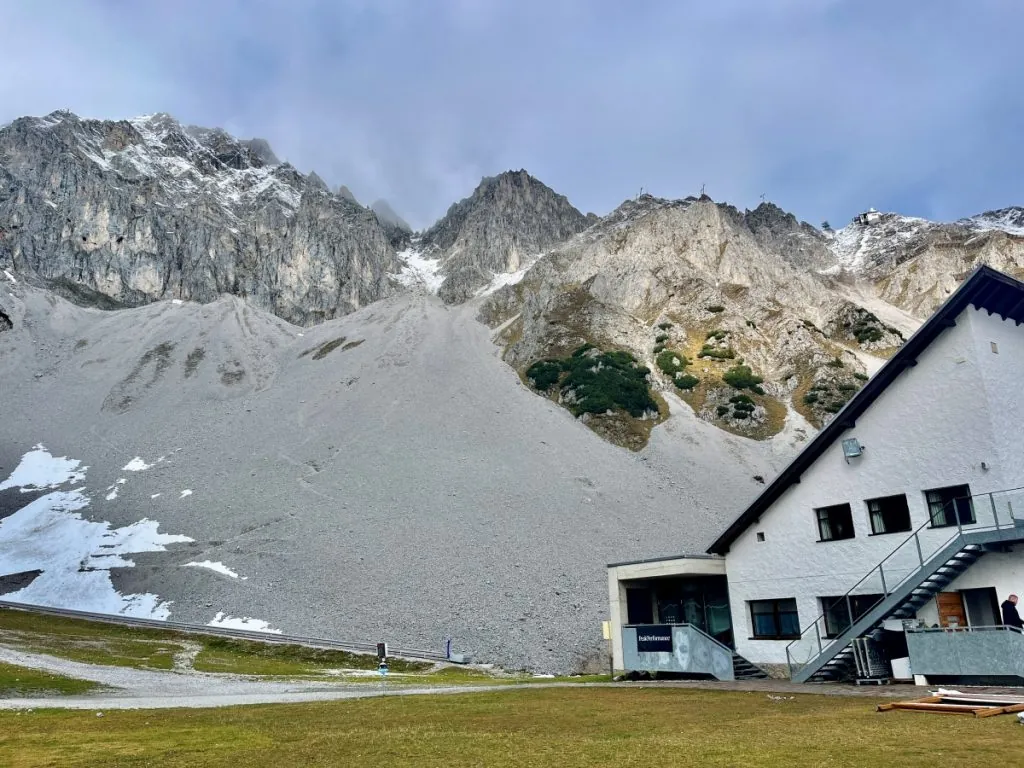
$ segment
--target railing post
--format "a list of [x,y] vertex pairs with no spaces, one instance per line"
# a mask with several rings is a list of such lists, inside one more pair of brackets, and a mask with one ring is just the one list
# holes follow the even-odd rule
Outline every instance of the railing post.
[[920,540],[919,537],[919,533],[915,531],[914,535],[920,566],[923,567],[924,563]]
[[846,594],[845,599],[847,605],[848,611],[849,625],[848,623],[847,631],[851,630],[854,625],[854,621],[852,608],[852,604],[849,593]]
[[884,575],[884,568],[880,563],[879,568],[880,578],[883,591],[883,597],[888,595],[888,592]]
[[994,523],[997,531],[1000,527],[998,519],[998,515],[996,506],[994,502],[994,498],[993,493],[989,492],[988,495],[990,502],[990,506],[992,511]]
[[793,678],[793,668],[790,651],[787,645],[786,652],[787,661],[787,665],[789,672],[790,680],[794,679]]
[[817,642],[819,650],[819,656],[823,651],[823,649],[821,636],[818,622],[819,621],[815,620],[814,625],[817,638]]

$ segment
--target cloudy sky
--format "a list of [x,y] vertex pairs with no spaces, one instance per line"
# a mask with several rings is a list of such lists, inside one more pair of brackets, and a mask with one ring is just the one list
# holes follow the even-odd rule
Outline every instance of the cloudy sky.
[[0,1],[5,65],[0,72],[0,122],[66,107],[83,116],[115,118],[166,110],[183,122],[223,127],[238,135],[267,137],[277,153],[304,172],[315,170],[332,185],[346,183],[365,204],[383,196],[415,227],[425,227],[471,191],[482,176],[524,167],[583,210],[604,214],[643,188],[666,198],[697,193],[703,183],[713,198],[752,208],[763,195],[808,221],[840,224],[868,206],[946,220],[1024,201],[1024,44],[1024,3],[1019,0],[664,0],[216,0],[139,3],[130,0]]

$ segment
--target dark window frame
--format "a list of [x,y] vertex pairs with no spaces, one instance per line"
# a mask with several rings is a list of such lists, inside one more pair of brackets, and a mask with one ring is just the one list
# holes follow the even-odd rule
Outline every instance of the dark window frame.
[[[824,596],[818,598],[825,624],[825,638],[831,639],[839,636],[851,626],[847,604],[847,596]],[[882,594],[870,594],[849,595],[850,606],[856,616],[853,620],[854,623],[884,599]],[[842,627],[838,627],[833,624],[834,619],[832,613],[838,604],[844,616],[840,619],[846,624]]]
[[[912,532],[913,527],[908,500],[905,493],[864,500],[868,510],[869,523],[871,528],[871,535],[882,535],[896,533]],[[902,500],[902,509],[895,511],[891,507],[887,510],[881,506],[881,502],[891,502],[895,500]],[[887,523],[887,515],[894,517],[898,515],[905,515],[898,524],[906,527],[890,527]],[[875,519],[880,520],[883,530],[878,530]],[[879,504],[878,514],[876,518],[876,510],[872,508],[873,504]]]
[[[856,533],[853,520],[852,506],[848,503],[841,503],[814,509],[819,538],[819,542],[841,541],[856,538]],[[841,519],[834,519],[833,514],[841,512],[845,516]],[[848,531],[842,531],[841,523],[848,525]]]
[[[927,489],[923,491],[928,512],[930,528],[940,528],[957,526],[972,525],[977,522],[969,484],[958,485]],[[941,522],[937,522],[939,513],[941,517]]]
[[[795,597],[755,600],[747,601],[751,619],[751,640],[791,640],[800,638],[799,612]],[[757,616],[772,616],[775,633],[771,634],[759,634]],[[796,630],[792,633],[783,633],[783,617],[793,617],[792,625]],[[772,610],[757,612],[754,608],[771,603]],[[792,603],[792,610],[789,609],[788,603]]]

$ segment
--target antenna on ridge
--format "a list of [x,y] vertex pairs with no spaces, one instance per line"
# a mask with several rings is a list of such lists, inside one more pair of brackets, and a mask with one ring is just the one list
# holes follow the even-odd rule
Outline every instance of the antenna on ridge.
[[763,193],[760,196],[761,202],[764,203],[765,201],[766,195],[767,194]]

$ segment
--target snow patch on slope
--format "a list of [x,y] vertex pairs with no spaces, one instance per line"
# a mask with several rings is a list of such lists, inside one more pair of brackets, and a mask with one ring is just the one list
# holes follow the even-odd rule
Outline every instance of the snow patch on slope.
[[234,571],[219,561],[214,561],[206,560],[204,561],[194,561],[184,564],[184,567],[195,567],[207,569],[230,577],[236,579],[240,578],[238,573]]
[[79,469],[81,462],[67,457],[54,457],[41,442],[23,456],[19,464],[8,478],[0,484],[0,490],[11,488],[19,488],[22,493],[56,488],[64,483],[75,484],[83,480],[88,466]]
[[273,628],[265,621],[249,617],[234,617],[227,615],[222,612],[218,612],[214,618],[207,624],[210,626],[261,632],[275,634],[281,634],[281,630]]
[[444,276],[440,274],[441,260],[427,257],[413,246],[397,254],[398,259],[405,265],[399,274],[393,276],[396,281],[409,288],[417,288],[425,290],[430,293],[436,294],[444,280]]

